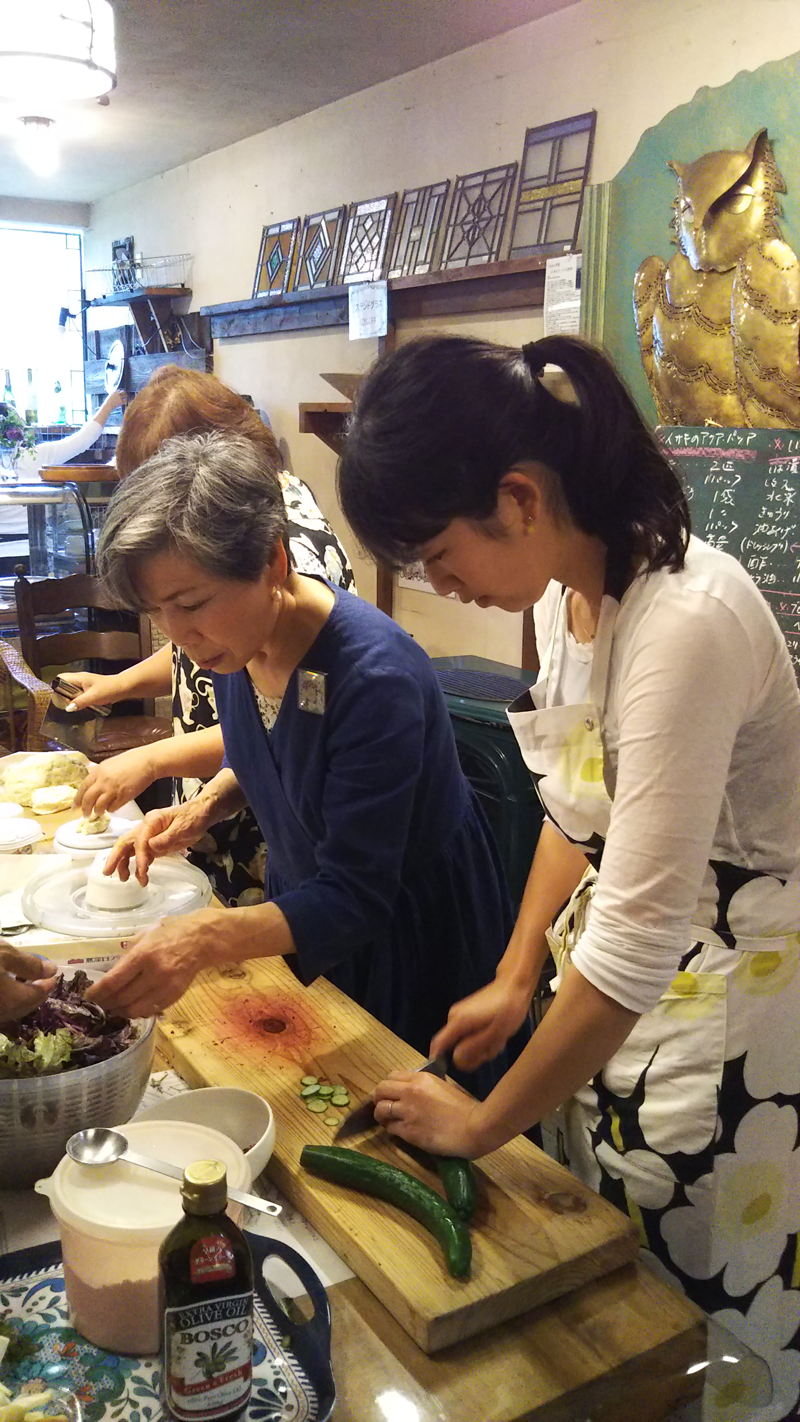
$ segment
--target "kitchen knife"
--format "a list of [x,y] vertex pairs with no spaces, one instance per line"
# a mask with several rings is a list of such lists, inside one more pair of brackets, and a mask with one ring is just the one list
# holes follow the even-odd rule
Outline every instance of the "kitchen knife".
[[52,696],[41,730],[42,735],[91,757],[96,750],[98,730],[102,725],[102,719],[109,715],[111,708],[106,706],[92,706],[70,713],[65,708],[83,688],[58,675],[51,684]]
[[[337,1130],[334,1136],[334,1141],[340,1141],[346,1139],[355,1134],[375,1128],[379,1124],[375,1119],[374,1110],[376,1105],[371,1099],[356,1108],[346,1117]],[[431,1073],[445,1080],[446,1075],[446,1057],[444,1053],[436,1057],[428,1060],[417,1071]]]

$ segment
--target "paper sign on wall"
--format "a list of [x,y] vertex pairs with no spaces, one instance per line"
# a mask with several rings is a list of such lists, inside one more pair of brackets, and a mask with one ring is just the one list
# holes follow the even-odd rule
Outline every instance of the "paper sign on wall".
[[544,306],[544,336],[560,334],[578,335],[580,327],[581,283],[581,254],[570,254],[548,259],[546,263]]
[[349,288],[349,340],[386,335],[388,322],[387,281],[378,282],[353,284]]

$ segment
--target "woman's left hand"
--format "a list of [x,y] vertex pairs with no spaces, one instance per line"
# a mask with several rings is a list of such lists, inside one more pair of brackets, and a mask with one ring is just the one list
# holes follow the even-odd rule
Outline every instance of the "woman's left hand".
[[484,1152],[479,1127],[480,1103],[456,1085],[425,1072],[397,1071],[378,1084],[373,1094],[376,1120],[389,1132],[414,1145],[435,1154],[475,1158]]
[[227,909],[210,906],[189,915],[164,920],[137,936],[121,958],[86,994],[88,1000],[95,1002],[107,1012],[132,1017],[150,1017],[174,1004],[184,993],[200,970],[214,962],[225,961],[225,942],[230,936],[231,920]]

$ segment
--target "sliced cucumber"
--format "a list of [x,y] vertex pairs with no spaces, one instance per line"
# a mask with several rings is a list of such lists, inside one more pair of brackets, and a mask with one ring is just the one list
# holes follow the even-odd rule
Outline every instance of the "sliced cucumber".
[[310,1111],[316,1113],[320,1113],[328,1110],[328,1103],[317,1096],[310,1099],[306,1102],[307,1108]]
[[301,1085],[305,1086],[310,1085],[314,1085],[318,1083],[318,1077],[311,1075],[306,1075],[301,1078]]
[[302,1098],[314,1097],[322,1090],[318,1084],[307,1084],[302,1089],[300,1094]]

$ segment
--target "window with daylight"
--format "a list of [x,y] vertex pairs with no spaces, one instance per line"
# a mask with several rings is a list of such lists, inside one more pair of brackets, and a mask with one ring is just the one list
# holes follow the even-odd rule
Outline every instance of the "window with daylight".
[[22,415],[34,408],[38,425],[82,424],[86,417],[81,319],[82,269],[82,237],[80,231],[47,229],[0,223],[0,269],[4,297],[0,306],[0,391],[7,389],[6,374],[14,403]]

